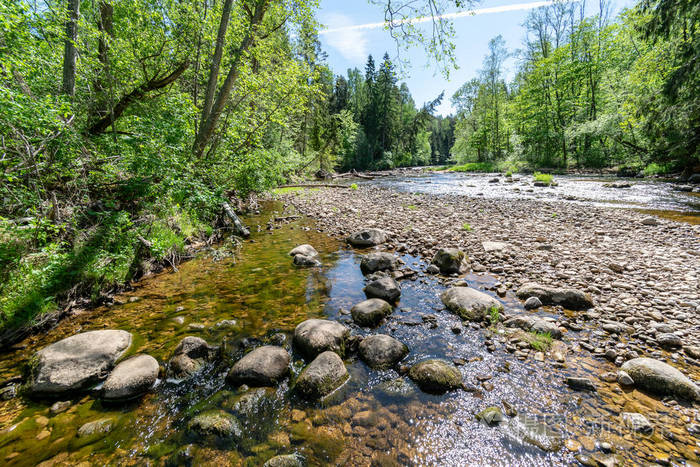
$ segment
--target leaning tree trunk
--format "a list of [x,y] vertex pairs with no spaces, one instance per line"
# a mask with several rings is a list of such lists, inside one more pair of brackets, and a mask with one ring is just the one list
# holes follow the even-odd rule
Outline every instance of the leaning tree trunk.
[[76,68],[77,54],[76,44],[77,40],[77,26],[79,14],[80,0],[69,0],[68,5],[68,16],[65,27],[66,33],[64,52],[62,92],[72,97],[75,93]]

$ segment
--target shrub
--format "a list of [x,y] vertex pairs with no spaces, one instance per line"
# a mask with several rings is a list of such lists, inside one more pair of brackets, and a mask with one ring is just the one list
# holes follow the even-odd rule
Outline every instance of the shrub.
[[553,179],[552,175],[538,172],[535,172],[533,175],[535,181],[545,183],[548,185],[552,184]]
[[461,165],[454,166],[448,170],[458,172],[496,172],[496,167],[492,163],[488,162],[472,162]]

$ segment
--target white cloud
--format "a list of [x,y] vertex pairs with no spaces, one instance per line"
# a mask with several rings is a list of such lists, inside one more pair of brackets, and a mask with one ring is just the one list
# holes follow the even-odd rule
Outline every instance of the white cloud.
[[325,42],[339,52],[346,60],[356,63],[361,63],[365,61],[367,56],[367,39],[363,30],[352,25],[352,19],[342,14],[334,13],[329,13],[324,19],[328,29],[320,32],[325,35]]
[[[471,10],[453,13],[449,13],[438,16],[435,18],[448,19],[454,19],[477,15],[515,11],[531,9],[554,4],[557,0],[547,0],[528,3],[523,3]],[[343,15],[330,15],[331,16],[342,17],[344,21],[335,24],[329,21],[326,29],[319,31],[319,34],[327,35],[331,37],[341,34],[348,37],[352,33],[359,34],[362,38],[363,42],[362,47],[366,46],[366,39],[359,33],[364,30],[377,29],[383,28],[388,24],[383,22],[377,23],[370,23],[359,25],[353,25],[349,24],[349,19]],[[433,21],[432,16],[409,19],[394,22],[397,24],[406,23],[418,24]]]

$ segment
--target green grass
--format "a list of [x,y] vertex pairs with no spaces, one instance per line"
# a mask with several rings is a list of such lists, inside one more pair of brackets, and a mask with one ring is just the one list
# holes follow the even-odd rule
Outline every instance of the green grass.
[[417,208],[417,206],[415,205],[407,205],[406,208],[410,210],[416,210]]
[[529,333],[529,343],[532,348],[537,351],[544,352],[548,350],[551,346],[552,342],[552,338],[550,333],[543,333],[534,331]]
[[509,172],[508,170],[505,174],[506,177],[512,177],[513,173],[513,172],[509,170]]
[[488,311],[489,315],[489,319],[492,325],[496,325],[500,320],[500,312],[498,307],[494,306],[491,306]]
[[451,167],[449,170],[455,172],[496,172],[497,168],[494,164],[487,162],[473,162],[464,164]]
[[426,167],[423,169],[426,171],[440,171],[449,170],[451,166],[445,165],[442,166]]
[[359,189],[358,188],[358,185],[355,183],[354,183],[350,185],[350,189],[355,190]]
[[534,172],[533,176],[535,181],[545,183],[548,185],[551,185],[553,181],[553,176],[549,174],[546,174],[538,172]]
[[462,226],[462,230],[467,232],[471,232],[472,230],[472,226],[468,223],[463,223]]

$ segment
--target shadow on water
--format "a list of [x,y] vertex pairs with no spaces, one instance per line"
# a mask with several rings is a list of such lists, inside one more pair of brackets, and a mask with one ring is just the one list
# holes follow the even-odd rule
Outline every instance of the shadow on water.
[[[635,393],[615,393],[616,386],[601,384],[598,393],[574,393],[561,383],[565,375],[596,375],[615,368],[609,363],[572,356],[566,366],[520,359],[505,351],[499,331],[467,323],[445,310],[438,296],[447,287],[440,278],[423,274],[426,265],[421,258],[403,255],[402,261],[417,274],[401,281],[402,296],[392,315],[375,330],[356,327],[348,314],[351,307],[364,298],[359,255],[302,221],[265,228],[282,207],[274,204],[257,216],[246,219],[254,234],[237,256],[216,260],[208,254],[182,265],[178,273],[147,278],[138,290],[120,297],[122,304],[77,316],[44,336],[28,339],[23,350],[0,356],[0,378],[18,375],[20,364],[38,349],[81,330],[116,328],[132,331],[136,339],[130,353],[147,352],[164,363],[183,336],[197,335],[222,348],[221,360],[202,369],[196,378],[178,384],[164,380],[142,400],[121,406],[107,406],[90,396],[75,399],[70,409],[55,416],[48,411],[52,401],[32,402],[19,397],[0,404],[0,421],[6,430],[0,436],[0,458],[8,465],[30,465],[49,459],[53,465],[73,465],[83,461],[100,464],[259,465],[276,454],[299,453],[309,465],[366,465],[373,461],[383,465],[541,465],[573,462],[573,453],[563,447],[566,439],[574,438],[591,452],[599,439],[608,439],[623,447],[636,441],[615,422],[622,406],[641,404],[649,411],[661,409],[657,400]],[[410,351],[404,365],[435,356],[457,362],[470,391],[456,391],[441,395],[425,394],[395,370],[371,370],[353,354],[345,360],[352,379],[321,403],[306,403],[295,397],[288,381],[274,389],[233,388],[224,381],[228,368],[251,347],[283,336],[289,349],[294,326],[311,317],[325,317],[345,323],[355,335],[388,334],[406,343]],[[186,429],[193,416],[211,410],[222,410],[238,418],[244,435],[238,440],[196,438]],[[677,453],[655,434],[636,447],[619,454],[631,463],[652,460],[657,451]],[[320,253],[324,266],[316,269],[295,269],[287,252],[300,243],[311,243]],[[506,400],[519,414],[497,428],[476,422],[474,415],[488,406],[501,406]],[[107,418],[113,421],[110,433],[79,437],[76,432],[84,423]],[[491,294],[495,279],[486,275],[467,275],[464,279],[470,285]],[[515,296],[499,298],[511,312],[525,312]],[[293,352],[292,379],[305,366],[301,357]],[[484,344],[488,338],[496,342],[496,351],[490,353]],[[602,420],[613,428],[604,431],[596,424]],[[541,316],[557,316],[556,310],[544,310]]]

